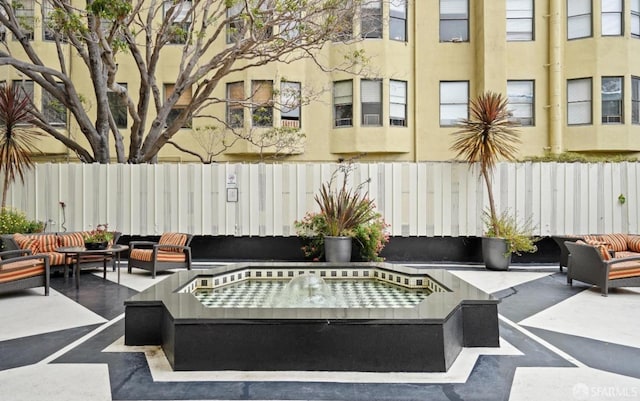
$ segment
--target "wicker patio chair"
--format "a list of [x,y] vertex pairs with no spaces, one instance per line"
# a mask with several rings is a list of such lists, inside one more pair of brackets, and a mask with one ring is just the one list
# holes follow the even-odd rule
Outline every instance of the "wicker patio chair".
[[50,265],[49,256],[41,254],[33,255],[30,250],[12,250],[0,252],[0,294],[18,290],[37,287],[44,286],[44,296],[49,295],[50,273]]
[[190,244],[193,238],[193,234],[175,233],[164,233],[160,238],[158,242],[146,241],[133,241],[129,242],[130,251],[128,265],[128,272],[131,273],[133,267],[150,271],[154,279],[158,271],[177,268],[184,268],[191,269],[192,260]]

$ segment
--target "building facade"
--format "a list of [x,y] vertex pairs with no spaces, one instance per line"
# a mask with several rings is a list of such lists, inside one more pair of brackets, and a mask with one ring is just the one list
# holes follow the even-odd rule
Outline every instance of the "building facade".
[[[361,39],[349,44],[327,44],[319,54],[331,71],[326,73],[310,60],[299,60],[292,63],[276,63],[231,74],[217,88],[213,96],[230,102],[213,106],[209,112],[239,130],[267,130],[271,127],[300,128],[306,137],[302,146],[286,157],[286,161],[331,161],[361,155],[363,160],[400,161],[429,161],[450,160],[454,155],[449,149],[457,120],[468,116],[469,99],[486,90],[507,94],[514,119],[521,123],[521,157],[563,152],[640,153],[640,0],[371,0],[360,11],[367,19],[354,18],[352,34]],[[31,19],[33,46],[45,57],[57,57],[46,24],[47,11],[35,0],[21,0],[21,15]],[[4,66],[0,72],[4,81],[20,81],[46,113],[70,136],[79,136],[64,110],[54,107],[43,92]],[[166,96],[171,93],[182,45],[178,41],[164,50],[162,68],[158,73]],[[354,75],[331,68],[342,62],[344,51],[363,50],[369,60],[363,75]],[[266,150],[240,141],[216,156],[216,161],[253,160]],[[193,131],[210,123],[198,119],[173,138],[182,146],[199,152],[204,146]],[[50,138],[40,144],[49,159],[74,158],[61,143]],[[133,61],[122,57],[117,79],[134,94],[140,83],[130,80]],[[197,161],[194,157],[165,145],[157,161]],[[270,99],[277,95],[285,106],[287,96],[304,98],[314,92],[313,100],[294,107],[270,107]],[[116,120],[124,137],[131,123],[123,109]],[[233,102],[249,96],[261,107],[244,108]],[[190,101],[191,93],[184,93],[175,108]],[[90,78],[80,70],[74,78],[81,82]],[[12,47],[10,34],[2,31],[1,38]],[[112,109],[122,107],[114,96]],[[73,74],[73,58],[68,69]]]

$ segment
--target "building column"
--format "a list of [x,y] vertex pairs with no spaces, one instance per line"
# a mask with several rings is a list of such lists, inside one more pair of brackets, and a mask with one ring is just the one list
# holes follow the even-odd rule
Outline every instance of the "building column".
[[548,129],[549,133],[549,151],[553,154],[560,154],[563,150],[563,139],[562,128],[563,124],[562,101],[562,90],[563,86],[562,77],[562,43],[563,39],[562,28],[562,0],[550,0],[549,19],[549,125]]

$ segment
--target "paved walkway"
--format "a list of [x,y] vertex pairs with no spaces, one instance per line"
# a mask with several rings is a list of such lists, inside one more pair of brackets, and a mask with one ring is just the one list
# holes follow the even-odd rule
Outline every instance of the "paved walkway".
[[111,272],[107,280],[101,279],[101,272],[83,273],[80,290],[76,290],[72,281],[53,276],[51,296],[44,298],[42,288],[0,295],[0,399],[4,401],[173,400],[507,400],[640,400],[640,288],[615,289],[606,298],[598,290],[576,282],[572,288],[565,285],[565,275],[552,266],[516,266],[507,272],[491,272],[477,266],[437,266],[451,271],[463,279],[499,298],[501,348],[464,349],[449,372],[417,374],[400,373],[282,372],[172,372],[160,347],[127,347],[123,345],[124,321],[124,300],[167,276],[161,275],[153,281],[147,272],[122,273],[121,286],[115,283],[116,274]]

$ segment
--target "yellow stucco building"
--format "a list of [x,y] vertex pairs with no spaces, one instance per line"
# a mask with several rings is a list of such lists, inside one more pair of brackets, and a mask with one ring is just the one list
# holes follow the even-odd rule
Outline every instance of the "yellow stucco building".
[[[229,75],[216,89],[214,96],[234,100],[251,93],[256,101],[270,97],[264,89],[280,94],[313,92],[319,94],[309,103],[292,109],[274,108],[257,121],[255,111],[219,105],[211,107],[211,112],[242,130],[266,130],[269,126],[298,127],[307,135],[304,147],[281,161],[331,161],[363,154],[363,160],[406,161],[450,160],[454,155],[449,149],[457,118],[466,117],[469,99],[488,89],[508,95],[514,119],[520,120],[522,137],[521,156],[569,151],[615,153],[640,151],[640,0],[382,0],[369,2],[362,11],[371,17],[365,28],[354,18],[353,34],[364,38],[349,45],[335,43],[326,45],[318,56],[331,68],[342,62],[344,50],[362,49],[370,59],[366,75],[354,76],[344,72],[323,72],[310,60],[273,64]],[[156,76],[168,94],[172,89],[171,79],[175,79],[181,46],[179,42],[164,50],[162,68]],[[220,161],[255,159],[261,150],[245,143],[238,143],[215,158]],[[33,45],[46,57],[56,57],[41,19],[34,18]],[[199,148],[192,129],[208,124],[198,119],[174,137],[176,142],[195,151]],[[131,60],[122,57],[117,78],[134,94],[138,85],[127,72],[134,68]],[[48,138],[41,147],[49,158],[72,157],[59,142]],[[192,161],[197,160],[171,146],[164,146],[158,161]],[[73,121],[60,121],[60,128],[72,136],[79,137]],[[32,88],[35,104],[44,104],[43,94],[36,88]],[[39,1],[21,0],[36,12],[40,12]],[[21,79],[5,68],[3,80]],[[126,137],[127,118],[123,116],[121,133]],[[76,80],[89,79],[79,71]],[[11,42],[10,34],[3,33],[3,40]],[[188,92],[181,101],[189,102]],[[72,59],[68,70],[74,73]]]

